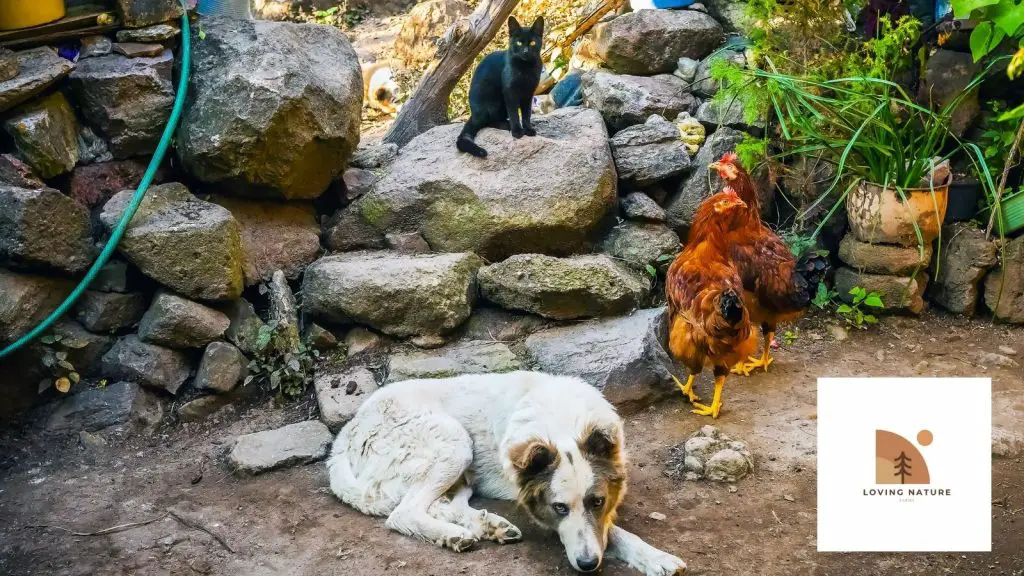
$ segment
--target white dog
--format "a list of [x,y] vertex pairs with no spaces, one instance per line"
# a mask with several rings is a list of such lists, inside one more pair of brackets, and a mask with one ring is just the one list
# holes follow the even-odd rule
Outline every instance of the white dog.
[[622,420],[598,391],[580,379],[527,372],[473,375],[445,379],[406,381],[386,386],[371,396],[336,438],[328,464],[331,489],[342,501],[366,514],[387,517],[388,528],[461,552],[482,539],[505,543],[521,539],[521,531],[501,516],[470,507],[469,498],[474,492],[488,498],[517,501],[539,525],[557,531],[572,567],[583,572],[597,570],[606,552],[649,576],[666,576],[683,572],[686,563],[643,542],[640,538],[612,524],[626,490],[626,471]]

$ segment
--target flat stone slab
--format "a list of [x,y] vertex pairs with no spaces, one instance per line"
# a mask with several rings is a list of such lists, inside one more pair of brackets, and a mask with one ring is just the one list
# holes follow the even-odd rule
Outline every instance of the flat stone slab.
[[316,462],[326,457],[333,438],[328,428],[321,421],[311,420],[293,424],[280,428],[241,436],[237,438],[229,454],[229,461],[236,471],[251,474],[256,474],[288,466]]
[[498,342],[473,341],[429,351],[398,354],[391,357],[387,382],[424,378],[442,378],[466,374],[508,372],[523,368],[522,362],[506,345]]
[[378,389],[374,374],[365,368],[359,367],[337,374],[318,375],[314,382],[315,391],[322,421],[326,424],[331,431],[336,432],[353,417],[358,409],[369,396]]
[[74,63],[60,57],[53,48],[46,46],[18,52],[17,57],[20,73],[15,77],[4,82],[0,82],[0,112],[4,112],[42,92],[51,85],[69,74],[75,67]]
[[90,433],[110,426],[126,423],[130,418],[137,397],[141,392],[137,384],[126,382],[116,382],[101,389],[97,388],[86,390],[63,399],[57,405],[46,422],[46,429],[50,431],[67,431],[84,430]]

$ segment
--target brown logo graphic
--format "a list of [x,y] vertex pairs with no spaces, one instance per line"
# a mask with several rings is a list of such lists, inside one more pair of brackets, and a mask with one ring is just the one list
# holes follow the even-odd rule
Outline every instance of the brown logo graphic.
[[[914,444],[898,434],[883,430],[876,430],[876,484],[930,484],[930,477],[926,461],[918,449]],[[917,442],[922,446],[929,446],[933,440],[933,434],[927,430],[921,430],[917,436]]]

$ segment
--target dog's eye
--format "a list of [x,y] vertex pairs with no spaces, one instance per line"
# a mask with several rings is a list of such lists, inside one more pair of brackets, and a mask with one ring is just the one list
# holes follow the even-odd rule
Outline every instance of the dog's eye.
[[560,516],[567,516],[569,513],[569,508],[565,504],[559,503],[552,504],[552,508],[555,513]]
[[603,508],[605,501],[604,497],[594,497],[589,500],[588,504],[591,509],[599,509]]

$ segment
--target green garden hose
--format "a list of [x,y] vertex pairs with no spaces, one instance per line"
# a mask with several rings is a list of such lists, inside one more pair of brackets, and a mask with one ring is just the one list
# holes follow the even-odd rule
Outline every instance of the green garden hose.
[[131,200],[100,254],[84,277],[69,295],[49,316],[21,338],[0,351],[0,359],[14,352],[45,332],[51,325],[68,311],[94,280],[101,269],[113,254],[142,200],[167,152],[172,140],[184,106],[189,77],[191,41],[188,14],[183,2],[183,11],[181,33],[180,77],[173,107],[157,148]]

